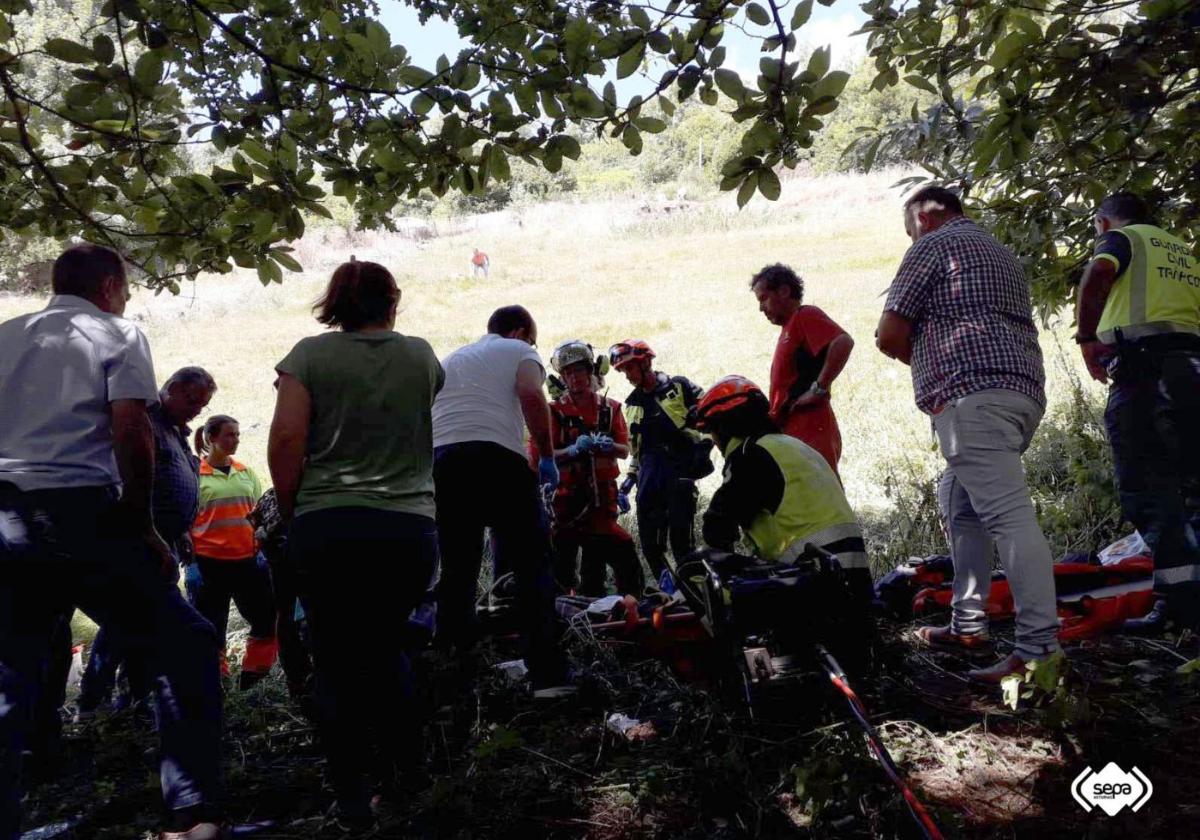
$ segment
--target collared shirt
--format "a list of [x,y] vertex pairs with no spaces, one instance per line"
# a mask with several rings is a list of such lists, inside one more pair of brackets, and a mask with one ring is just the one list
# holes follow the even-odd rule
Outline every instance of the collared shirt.
[[167,417],[159,404],[149,409],[155,440],[155,468],[152,495],[152,506],[155,525],[159,533],[169,544],[173,544],[189,530],[197,516],[199,501],[199,458],[190,450],[188,429],[174,424]]
[[55,295],[45,309],[0,323],[0,481],[9,482],[24,491],[58,488],[117,485],[120,480],[113,447],[110,402],[135,398],[153,406],[159,396],[146,336],[131,322],[103,311],[85,299],[70,295]]
[[911,367],[917,406],[927,413],[934,414],[951,401],[986,389],[1007,389],[1022,393],[1045,406],[1043,361],[1033,317],[1028,282],[1015,256],[988,233],[966,217],[957,217],[917,240],[907,251],[890,289],[885,308],[913,322]]
[[248,518],[262,494],[261,483],[253,470],[236,461],[231,461],[228,471],[214,469],[206,458],[201,461],[199,468],[199,482],[200,502],[198,514],[192,526],[191,533],[195,555],[221,560],[241,560],[254,556],[257,548],[254,527]]

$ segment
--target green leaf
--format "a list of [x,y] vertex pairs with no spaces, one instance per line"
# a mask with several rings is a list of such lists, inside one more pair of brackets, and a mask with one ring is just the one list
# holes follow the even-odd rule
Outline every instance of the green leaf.
[[632,122],[641,130],[653,134],[660,133],[666,129],[667,125],[665,121],[654,117],[639,117]]
[[115,46],[111,38],[106,35],[101,34],[93,38],[92,47],[93,54],[99,63],[108,64],[114,60],[115,56]]
[[1021,675],[1013,674],[1003,678],[1001,683],[1003,698],[1003,702],[1013,710],[1018,710],[1020,695],[1020,690],[1023,684],[1023,680]]
[[745,89],[739,74],[734,70],[722,68],[713,72],[713,80],[722,93],[734,100],[740,100],[745,94]]
[[422,116],[426,114],[432,109],[435,104],[434,99],[426,93],[421,92],[414,97],[411,104],[412,110],[417,114]]
[[797,4],[792,17],[790,28],[793,31],[800,29],[809,19],[811,15],[813,7],[813,0],[803,0]]
[[746,14],[749,20],[754,23],[761,26],[768,26],[771,22],[771,15],[762,6],[757,3],[752,2],[746,6]]
[[294,272],[303,272],[303,266],[294,258],[289,254],[277,248],[273,248],[269,251],[271,258],[287,269]]
[[652,27],[652,23],[649,15],[645,8],[635,5],[629,5],[628,12],[631,22],[640,29],[649,31]]
[[151,89],[159,83],[163,72],[163,63],[161,55],[156,51],[147,51],[138,58],[134,70],[134,76],[140,86],[147,90]]
[[882,135],[875,138],[868,146],[866,151],[863,156],[861,164],[864,171],[869,172],[873,166],[883,139]]
[[807,67],[807,71],[813,78],[820,79],[827,73],[830,66],[831,58],[831,48],[828,46],[814,50],[812,54]]
[[759,171],[758,183],[757,187],[759,192],[767,199],[773,201],[778,200],[781,194],[781,185],[779,180],[775,173],[770,169],[764,169]]
[[257,272],[259,280],[264,286],[274,283],[282,283],[282,272],[278,264],[271,259],[264,258],[257,261]]
[[335,11],[331,9],[326,9],[321,15],[319,20],[321,29],[331,38],[338,38],[342,37],[344,30],[342,21],[340,15]]
[[904,81],[910,85],[919,89],[937,95],[939,92],[936,86],[923,76],[916,74],[909,74],[904,77]]
[[1023,51],[1027,43],[1027,36],[1018,30],[1009,33],[997,42],[989,59],[989,63],[996,68],[1001,69],[1008,67]]
[[632,155],[636,156],[641,153],[643,146],[643,141],[640,133],[634,124],[628,124],[621,135],[622,142]]
[[812,100],[817,100],[832,97],[836,98],[842,93],[849,79],[849,73],[842,71],[833,71],[812,86],[810,96]]
[[551,139],[548,144],[548,148],[554,150],[554,153],[572,160],[578,160],[581,154],[581,147],[579,141],[574,137],[567,135],[560,135]]
[[646,48],[645,42],[640,42],[622,55],[617,62],[617,78],[622,79],[626,78],[636,72],[641,65]]
[[92,50],[82,44],[64,38],[53,38],[45,42],[44,49],[54,58],[71,63],[91,63],[96,60]]
[[746,175],[742,182],[737,194],[737,205],[740,210],[752,198],[757,188],[759,177],[759,171],[753,171]]

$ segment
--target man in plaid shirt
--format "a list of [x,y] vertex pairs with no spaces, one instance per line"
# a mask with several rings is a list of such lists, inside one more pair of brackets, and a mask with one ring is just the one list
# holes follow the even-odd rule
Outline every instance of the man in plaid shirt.
[[883,353],[911,365],[917,406],[931,417],[947,467],[939,486],[939,502],[948,527],[955,572],[952,622],[949,626],[920,628],[918,640],[933,647],[983,654],[991,653],[985,609],[993,552],[997,550],[1012,589],[1016,610],[1016,646],[1013,654],[991,667],[968,672],[977,681],[993,683],[1058,650],[1056,607],[1051,552],[1036,518],[1020,459],[1041,420],[1045,407],[1044,372],[1026,277],[1014,255],[967,217],[957,196],[943,188],[927,187],[910,196],[904,207],[906,229],[914,243],[905,255],[889,293],[876,338]]

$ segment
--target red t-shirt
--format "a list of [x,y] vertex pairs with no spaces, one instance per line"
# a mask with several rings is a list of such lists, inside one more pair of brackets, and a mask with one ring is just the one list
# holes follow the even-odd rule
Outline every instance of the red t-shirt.
[[817,306],[801,305],[781,330],[772,362],[770,381],[770,411],[772,419],[779,424],[784,421],[784,406],[809,388],[819,374],[823,363],[822,355],[830,343],[846,332]]

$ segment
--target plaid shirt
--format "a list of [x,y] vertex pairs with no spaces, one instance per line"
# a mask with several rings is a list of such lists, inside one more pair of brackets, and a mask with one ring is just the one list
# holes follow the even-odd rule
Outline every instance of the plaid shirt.
[[152,508],[156,529],[167,543],[173,545],[190,529],[197,515],[199,500],[199,459],[192,453],[188,443],[188,428],[173,425],[157,403],[148,409],[155,437],[155,470],[152,494]]
[[971,220],[961,217],[948,221],[910,246],[891,286],[885,308],[913,322],[911,367],[917,406],[932,415],[953,400],[987,389],[1007,389],[1023,394],[1045,405],[1043,360],[1033,319],[1029,288],[1025,273],[1012,253]]

